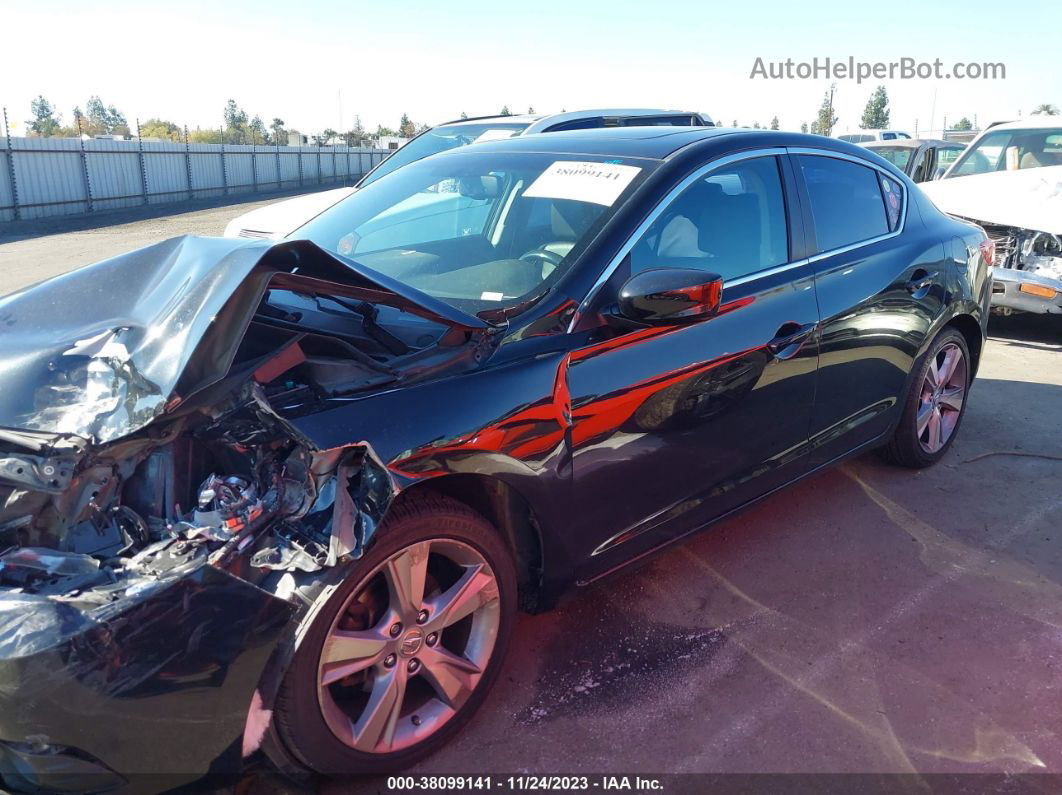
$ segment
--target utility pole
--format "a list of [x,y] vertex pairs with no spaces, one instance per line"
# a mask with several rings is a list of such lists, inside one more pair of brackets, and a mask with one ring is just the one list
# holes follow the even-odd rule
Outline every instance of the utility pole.
[[827,120],[829,123],[829,129],[823,133],[828,137],[832,136],[833,128],[833,101],[836,84],[830,84],[829,107]]

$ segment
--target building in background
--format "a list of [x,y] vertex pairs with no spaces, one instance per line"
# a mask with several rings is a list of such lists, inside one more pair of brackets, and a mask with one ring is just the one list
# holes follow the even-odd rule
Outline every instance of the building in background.
[[398,136],[380,136],[375,138],[375,147],[380,149],[395,150],[400,148],[411,140],[411,138]]

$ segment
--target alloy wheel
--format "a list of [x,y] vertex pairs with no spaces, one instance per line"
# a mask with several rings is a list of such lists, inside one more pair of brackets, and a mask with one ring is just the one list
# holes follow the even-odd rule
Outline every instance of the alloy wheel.
[[935,454],[945,446],[953,434],[961,416],[967,385],[967,364],[961,348],[954,343],[948,343],[940,348],[930,362],[923,380],[916,419],[916,430],[920,446],[926,453]]
[[500,626],[501,612],[498,583],[488,561],[475,548],[454,539],[434,539],[405,546],[376,567],[351,594],[334,620],[323,644],[318,663],[318,700],[324,720],[334,735],[347,746],[365,753],[389,753],[420,743],[437,731],[459,711],[477,687],[490,660]]

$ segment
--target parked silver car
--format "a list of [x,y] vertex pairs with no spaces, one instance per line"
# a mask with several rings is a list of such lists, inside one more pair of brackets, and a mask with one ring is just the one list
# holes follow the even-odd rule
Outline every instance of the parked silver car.
[[660,109],[592,109],[553,114],[535,115],[488,116],[450,121],[436,126],[418,135],[362,177],[355,185],[301,196],[268,205],[238,216],[227,225],[223,236],[283,239],[314,217],[348,196],[356,190],[403,166],[437,153],[474,143],[539,133],[611,127],[676,126],[715,126],[710,117],[703,113]]

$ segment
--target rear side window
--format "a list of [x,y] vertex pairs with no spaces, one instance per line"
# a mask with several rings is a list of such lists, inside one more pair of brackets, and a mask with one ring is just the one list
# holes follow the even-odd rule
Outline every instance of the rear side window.
[[850,245],[886,234],[890,229],[877,171],[846,160],[831,157],[802,155],[798,158],[809,195],[819,251],[827,251]]
[[620,126],[632,127],[645,126],[702,126],[699,119],[695,119],[690,115],[686,114],[675,116],[646,116],[625,118],[620,120]]

